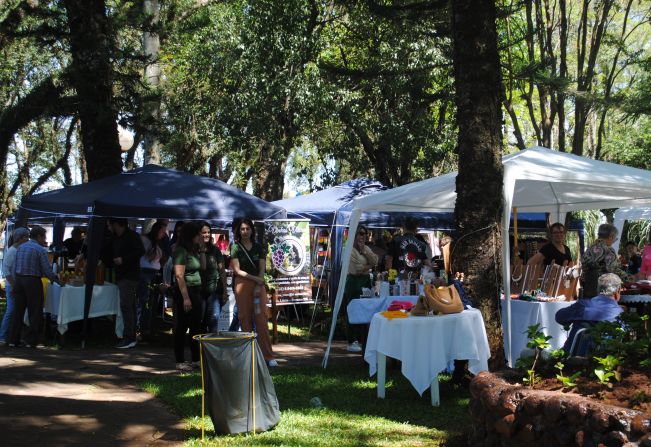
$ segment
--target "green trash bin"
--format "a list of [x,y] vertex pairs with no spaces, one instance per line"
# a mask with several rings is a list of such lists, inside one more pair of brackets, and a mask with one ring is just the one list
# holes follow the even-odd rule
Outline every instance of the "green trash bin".
[[207,410],[213,422],[216,434],[232,434],[250,432],[263,432],[273,428],[280,422],[280,412],[274,386],[261,350],[253,332],[219,332],[212,334],[206,334],[194,336],[200,342],[202,382],[202,418]]

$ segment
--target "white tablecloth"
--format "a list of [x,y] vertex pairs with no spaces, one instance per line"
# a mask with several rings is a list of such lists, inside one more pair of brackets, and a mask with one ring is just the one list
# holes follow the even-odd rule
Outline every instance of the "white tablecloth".
[[[75,287],[68,285],[62,286],[52,283],[48,286],[44,312],[57,316],[58,332],[64,334],[68,329],[68,323],[73,321],[83,320],[84,312],[84,302],[85,286]],[[123,334],[124,325],[119,303],[119,288],[115,285],[108,282],[103,285],[95,285],[93,288],[93,293],[89,315],[90,318],[111,315],[116,315],[116,324],[115,333],[120,339]]]
[[[567,307],[573,303],[567,301],[555,302],[533,302],[518,300],[511,300],[511,316],[512,320],[511,329],[511,336],[513,361],[519,359],[522,351],[526,348],[527,342],[527,332],[528,326],[540,323],[543,333],[553,337],[549,341],[550,345],[550,349],[558,349],[562,348],[568,336],[568,332],[560,325],[555,320],[555,315],[558,310]],[[502,321],[505,340],[505,350],[507,347],[506,334],[506,301],[501,299]]]
[[370,323],[372,318],[375,313],[385,311],[393,300],[403,301],[409,301],[415,304],[419,296],[379,296],[381,297],[361,298],[351,300],[347,307],[347,312],[349,320],[351,324],[366,324]]
[[402,373],[421,395],[430,385],[433,380],[453,359],[469,359],[469,371],[475,374],[488,369],[488,360],[490,352],[482,315],[478,310],[470,309],[458,314],[403,318],[388,320],[379,313],[374,315],[370,327],[364,358],[369,364],[369,372],[372,377],[377,372],[377,352],[402,361]]

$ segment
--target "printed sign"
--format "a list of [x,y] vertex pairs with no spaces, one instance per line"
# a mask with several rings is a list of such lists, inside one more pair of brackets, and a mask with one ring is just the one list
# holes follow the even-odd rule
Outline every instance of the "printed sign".
[[269,255],[267,259],[267,273],[273,277],[269,284],[277,291],[277,305],[283,305],[301,303],[313,303],[310,275],[310,249],[309,220],[268,220],[264,221],[265,229],[265,238]]

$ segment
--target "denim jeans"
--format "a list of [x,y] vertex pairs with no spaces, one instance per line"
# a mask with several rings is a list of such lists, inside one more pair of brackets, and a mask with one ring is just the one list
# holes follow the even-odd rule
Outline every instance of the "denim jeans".
[[152,310],[150,307],[153,304],[149,302],[150,291],[149,287],[158,271],[153,269],[141,268],[140,277],[138,285],[137,294],[138,298],[137,303],[137,312],[136,331],[147,333],[150,329],[150,325]]
[[134,341],[136,338],[136,307],[137,297],[136,291],[138,284],[138,280],[125,279],[121,279],[117,281],[120,297],[120,307],[124,322],[124,329],[123,338],[128,341]]
[[231,323],[229,327],[229,331],[239,331],[240,327],[239,321],[238,310],[237,304],[234,305],[233,313],[233,317]]
[[219,318],[221,311],[221,292],[215,291],[207,296],[206,301],[206,309],[204,317],[204,321],[203,325],[209,333],[216,333],[218,329],[218,324]]
[[8,335],[14,308],[14,299],[11,292],[11,287],[8,281],[5,282],[6,298],[6,307],[4,315],[0,327],[0,341],[8,341]]

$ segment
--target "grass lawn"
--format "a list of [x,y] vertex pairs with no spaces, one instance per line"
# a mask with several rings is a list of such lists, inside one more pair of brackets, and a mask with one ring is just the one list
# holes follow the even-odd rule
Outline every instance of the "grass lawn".
[[[420,397],[396,367],[387,370],[387,399],[376,399],[375,380],[368,377],[368,368],[360,361],[359,366],[330,366],[325,370],[316,366],[294,367],[288,366],[276,368],[271,371],[281,410],[281,422],[273,431],[255,435],[215,436],[210,418],[205,415],[206,445],[215,446],[392,446],[463,446],[469,422],[468,407],[469,395],[466,390],[453,389],[445,375],[440,376],[441,407],[431,407],[428,390]],[[199,373],[176,376],[153,377],[142,384],[144,389],[161,398],[186,421],[188,429],[188,446],[201,446],[201,379]],[[318,396],[324,405],[321,409],[312,407],[309,400]]]

